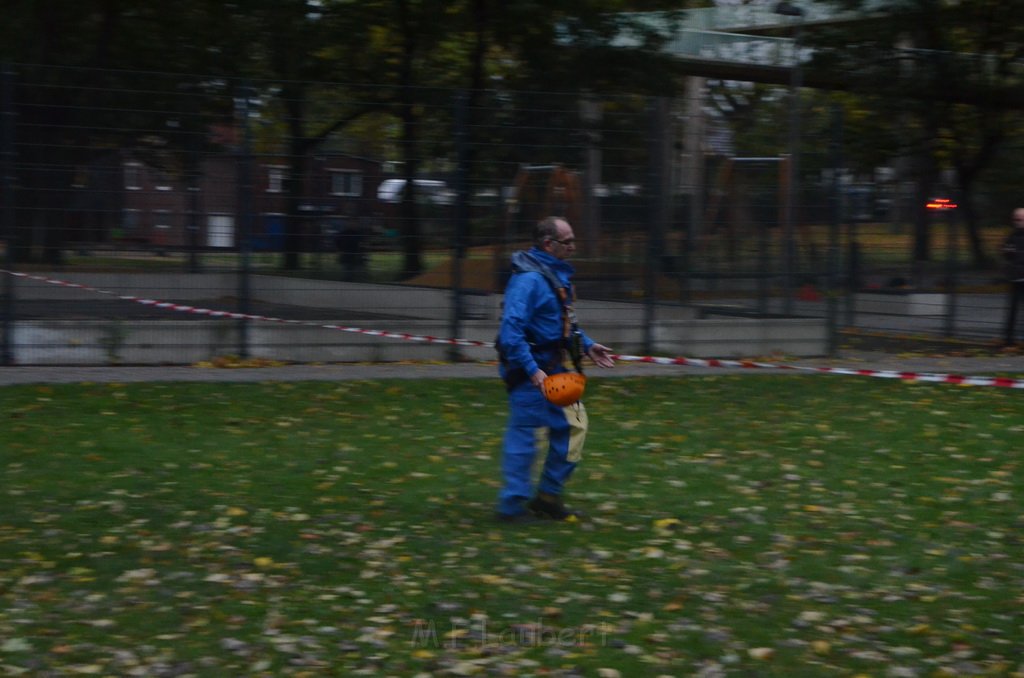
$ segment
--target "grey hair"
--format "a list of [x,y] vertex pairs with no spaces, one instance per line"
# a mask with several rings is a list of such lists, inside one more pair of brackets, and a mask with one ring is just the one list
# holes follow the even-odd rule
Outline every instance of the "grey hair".
[[536,224],[534,235],[535,243],[539,248],[543,246],[544,241],[548,239],[556,239],[558,234],[558,222],[565,220],[561,217],[553,216],[548,216]]

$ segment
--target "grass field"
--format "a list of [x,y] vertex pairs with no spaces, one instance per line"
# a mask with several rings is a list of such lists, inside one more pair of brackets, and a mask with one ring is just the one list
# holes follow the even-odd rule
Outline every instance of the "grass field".
[[3,484],[0,505],[0,675],[223,676],[471,675],[602,676],[1024,676],[1024,467],[1024,394],[1007,389],[908,384],[852,377],[746,375],[592,379],[587,400],[592,429],[585,458],[571,484],[568,502],[590,514],[585,522],[507,526],[492,521],[505,397],[497,380],[456,380],[235,384],[93,384],[1,388]]

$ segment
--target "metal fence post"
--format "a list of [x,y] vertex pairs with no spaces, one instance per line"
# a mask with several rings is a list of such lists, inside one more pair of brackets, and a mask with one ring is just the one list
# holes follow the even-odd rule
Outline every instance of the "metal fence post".
[[831,151],[832,180],[829,196],[830,217],[828,241],[827,266],[827,295],[826,299],[827,351],[829,356],[837,356],[839,344],[838,310],[838,296],[840,288],[840,252],[841,190],[840,174],[843,163],[842,149],[843,131],[843,111],[837,103],[832,106],[832,128]]
[[786,218],[783,225],[784,239],[784,267],[783,278],[784,284],[783,311],[784,315],[792,315],[797,284],[801,267],[800,254],[797,250],[795,240],[800,214],[801,197],[800,192],[800,179],[802,83],[802,68],[800,58],[800,46],[805,15],[804,9],[784,1],[776,6],[775,12],[787,16],[795,17],[792,47],[793,51],[793,60],[790,73],[788,145],[790,154],[787,170]]
[[944,333],[946,337],[953,337],[955,332],[958,277],[958,265],[957,261],[958,251],[958,241],[955,215],[956,209],[955,203],[952,208],[942,210],[946,213],[947,227],[947,281],[946,285],[947,299]]
[[[466,240],[468,229],[468,153],[467,96],[464,91],[458,91],[455,96],[454,131],[457,160],[455,179],[455,190],[456,194],[452,264],[452,303],[450,336],[457,339],[461,334],[461,323],[464,313],[464,300],[462,286],[463,262],[465,258]],[[449,359],[454,362],[460,360],[462,356],[458,345],[452,344],[449,349]]]
[[[251,157],[250,100],[252,90],[247,83],[242,83],[236,96],[236,112],[242,132],[238,147],[237,169],[238,179],[238,203],[236,207],[238,226],[237,232],[239,256],[239,289],[238,312],[245,315],[250,314],[251,304],[250,258],[252,231],[252,212],[253,182]],[[238,321],[239,339],[239,355],[243,358],[249,357],[249,319],[244,317]]]
[[846,224],[847,240],[847,262],[846,297],[844,307],[844,323],[848,326],[855,326],[857,314],[857,295],[861,288],[862,260],[861,248],[856,236],[856,228],[850,219],[844,214],[844,220]]
[[14,200],[15,115],[14,106],[14,86],[15,74],[10,64],[3,64],[0,68],[0,232],[3,236],[5,246],[4,265],[9,273],[4,276],[4,289],[2,319],[2,340],[0,340],[0,361],[4,365],[13,365],[15,361],[13,342],[15,296],[16,293],[15,279],[12,274],[14,270],[14,233],[15,223]]
[[689,198],[688,211],[685,228],[685,240],[680,253],[681,260],[679,271],[681,293],[680,298],[681,303],[688,305],[692,303],[695,282],[693,272],[693,262],[698,240],[704,233],[704,195],[707,181],[706,160],[703,148],[704,138],[707,132],[705,127],[704,110],[706,91],[705,78],[691,77],[686,78],[686,103],[687,109],[684,147],[688,155],[689,163],[687,174],[687,184],[689,188]]
[[658,97],[648,100],[648,129],[649,139],[647,189],[647,200],[648,226],[646,263],[644,277],[644,350],[648,353],[654,352],[654,325],[656,318],[657,290],[657,277],[663,266],[665,224],[668,219],[668,183],[666,137],[668,132],[669,110],[667,98]]
[[187,159],[185,164],[188,168],[187,175],[187,224],[188,272],[197,273],[202,270],[199,256],[201,175],[203,170],[201,147],[203,128],[199,95],[196,87],[189,87],[184,95],[189,99],[186,115],[192,116],[192,124],[185,124],[184,128],[187,135],[186,148]]
[[584,164],[583,179],[583,217],[577,237],[581,239],[580,254],[588,258],[600,257],[604,255],[601,232],[601,213],[600,198],[596,192],[601,180],[602,159],[601,140],[602,108],[597,99],[589,92],[582,96],[580,103],[580,116],[582,124]]

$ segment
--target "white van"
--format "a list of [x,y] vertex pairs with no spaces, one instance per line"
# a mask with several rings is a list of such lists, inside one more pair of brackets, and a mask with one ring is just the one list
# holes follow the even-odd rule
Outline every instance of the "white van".
[[[455,194],[444,181],[423,179],[414,179],[418,201],[436,205],[453,205],[455,198]],[[402,199],[402,193],[406,184],[406,179],[386,179],[379,184],[377,196],[380,201],[392,204],[400,203]]]

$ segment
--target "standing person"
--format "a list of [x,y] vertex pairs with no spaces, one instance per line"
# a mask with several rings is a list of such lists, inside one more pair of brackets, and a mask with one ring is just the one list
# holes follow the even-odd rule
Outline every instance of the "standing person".
[[341,221],[336,236],[336,247],[338,251],[338,260],[342,270],[342,281],[356,281],[362,278],[366,268],[365,263],[364,240],[367,234],[353,216]]
[[[575,519],[576,514],[565,507],[562,498],[564,487],[580,460],[587,429],[587,413],[581,401],[563,407],[548,401],[542,389],[548,375],[568,372],[564,364],[569,352],[576,365],[584,354],[600,367],[609,368],[615,365],[609,348],[595,342],[576,328],[571,278],[575,269],[566,261],[575,251],[575,238],[571,225],[561,217],[548,217],[536,225],[533,248],[514,253],[511,259],[512,274],[505,291],[504,305],[497,345],[501,359],[500,372],[508,390],[509,416],[503,444],[502,468],[504,483],[498,497],[497,518],[506,522],[531,522],[540,518],[559,520]],[[534,459],[539,449],[547,452],[535,495],[531,475]]]
[[1015,347],[1015,338],[1018,308],[1024,301],[1024,208],[1016,208],[1013,213],[1014,228],[1002,245],[1002,252],[1007,263],[1008,288],[1008,304],[1005,329],[1004,347]]

